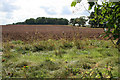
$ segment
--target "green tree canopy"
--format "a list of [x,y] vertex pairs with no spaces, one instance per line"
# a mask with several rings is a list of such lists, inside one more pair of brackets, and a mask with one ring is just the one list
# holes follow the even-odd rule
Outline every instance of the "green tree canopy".
[[[116,44],[119,45],[120,43],[120,21],[119,23],[120,19],[120,2],[102,2],[102,5],[99,5],[98,2],[88,2],[89,4],[89,9],[87,10],[91,10],[93,6],[94,10],[94,18],[91,20],[96,21],[98,22],[96,23],[104,24],[105,22],[106,26],[104,27],[108,27],[107,31],[105,33],[107,38],[108,36],[110,40],[111,39],[113,38],[114,40],[118,40]],[[76,1],[78,0],[74,0],[71,4],[72,7],[76,5],[78,3]],[[99,13],[100,10],[101,13]]]
[[69,22],[67,19],[61,18],[49,18],[43,17],[39,17],[35,19],[34,18],[26,19],[25,22],[22,22],[14,23],[14,25],[17,24],[21,24],[34,25],[52,25],[50,24],[55,25],[68,25],[68,21]]
[[80,27],[80,25],[84,26],[86,23],[87,19],[85,19],[84,15],[83,17],[77,18],[72,18],[70,19],[70,23],[74,24],[72,25],[75,26],[75,24],[79,24]]
[[35,19],[33,18],[29,18],[31,19],[28,19],[24,22],[27,24],[35,24]]

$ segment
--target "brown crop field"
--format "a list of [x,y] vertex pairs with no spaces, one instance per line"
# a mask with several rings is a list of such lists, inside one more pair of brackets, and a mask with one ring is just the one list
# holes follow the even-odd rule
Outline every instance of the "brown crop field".
[[64,25],[3,25],[2,28],[2,35],[3,41],[19,40],[28,41],[35,40],[39,40],[54,39],[59,40],[57,39],[64,38],[70,40],[75,39],[79,39],[90,38],[94,39],[94,38],[98,39],[102,39],[98,36],[104,32],[102,28],[90,28],[80,27],[76,27]]

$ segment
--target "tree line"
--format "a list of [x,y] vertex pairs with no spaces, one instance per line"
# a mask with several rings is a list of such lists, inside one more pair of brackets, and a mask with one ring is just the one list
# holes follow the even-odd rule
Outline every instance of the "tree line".
[[[89,22],[87,23],[89,23],[91,28],[98,28],[96,27],[101,28],[105,26],[105,24],[101,24],[100,21],[103,19],[94,19],[95,17],[94,13],[96,12],[92,12],[91,11],[90,16],[88,16],[88,19],[85,19],[85,16],[82,16],[78,18],[71,18],[70,21],[64,18],[51,18],[43,17],[39,17],[35,19],[33,18],[27,19],[23,22],[19,22],[11,24],[14,25],[64,25],[73,24],[71,25],[75,26],[75,24],[79,24],[77,25],[80,26],[84,27],[86,23],[88,20],[89,18]],[[100,16],[100,11],[101,13],[100,9],[98,13]]]
[[67,19],[63,18],[49,18],[43,17],[39,17],[35,19],[33,18],[27,19],[23,22],[12,23],[14,24],[12,25],[64,25],[73,24],[71,25],[75,26],[75,24],[79,24],[80,27],[81,25],[84,26],[85,25],[87,20],[86,20],[84,16],[83,17],[77,18],[71,18],[69,22]]
[[13,23],[13,25],[19,24],[23,24],[26,25],[24,24],[29,25],[68,25],[68,21],[69,22],[67,19],[61,18],[49,18],[43,17],[39,17],[35,19],[33,18],[27,19],[23,22],[22,22]]

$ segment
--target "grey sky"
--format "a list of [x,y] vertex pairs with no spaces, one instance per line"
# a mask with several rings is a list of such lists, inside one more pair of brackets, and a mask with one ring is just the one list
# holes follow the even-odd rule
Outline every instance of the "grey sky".
[[[76,11],[78,12],[72,13],[75,11],[76,7],[71,7],[71,2],[74,0],[0,0],[0,25],[11,24],[13,23],[25,21],[25,19],[31,18],[44,17],[48,17],[63,18],[67,18],[67,19],[83,16],[84,14],[84,16],[88,15],[85,10],[83,6],[82,5],[81,10]],[[88,0],[84,0],[83,3],[84,3],[86,8],[88,7],[88,4],[85,2]],[[78,6],[79,8],[79,5]]]

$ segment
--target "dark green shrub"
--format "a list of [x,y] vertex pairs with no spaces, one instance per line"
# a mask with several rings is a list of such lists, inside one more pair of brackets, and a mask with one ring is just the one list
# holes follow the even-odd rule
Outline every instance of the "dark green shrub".
[[70,43],[66,42],[65,43],[64,42],[62,46],[59,46],[63,49],[69,49],[73,47],[74,46]]
[[32,51],[34,52],[43,51],[47,50],[50,51],[54,50],[56,48],[52,45],[48,44],[49,45],[45,44],[34,44],[33,47]]
[[46,46],[42,45],[35,45],[33,49],[33,52],[44,51],[46,48]]

